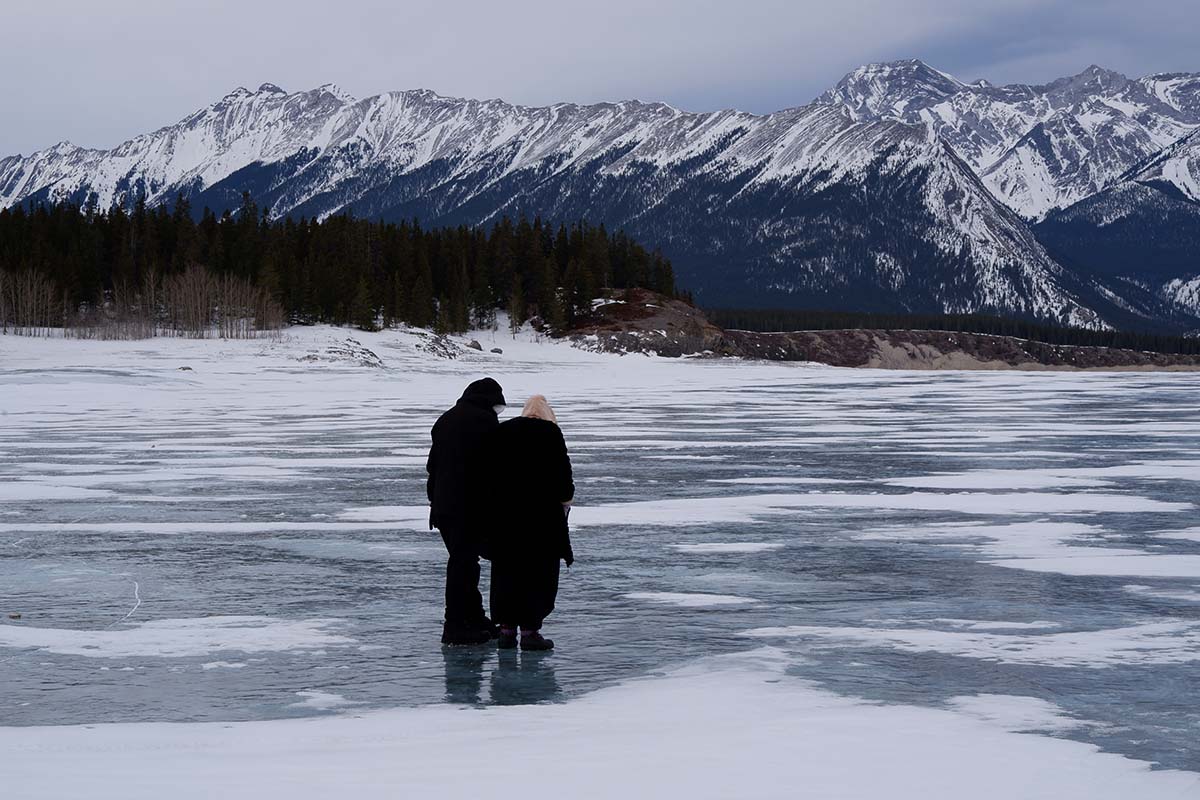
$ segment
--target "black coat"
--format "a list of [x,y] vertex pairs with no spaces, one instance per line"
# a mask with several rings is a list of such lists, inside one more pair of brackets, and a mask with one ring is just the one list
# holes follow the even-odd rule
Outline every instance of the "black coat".
[[454,407],[442,414],[431,430],[432,444],[427,463],[427,495],[431,506],[430,527],[442,528],[472,524],[471,512],[480,508],[486,501],[481,493],[487,489],[480,481],[483,453],[487,438],[499,425],[495,407],[506,405],[501,386],[489,377],[470,383]]
[[556,423],[525,417],[517,417],[501,424],[491,436],[488,451],[489,470],[485,478],[491,487],[491,508],[494,512],[487,521],[488,555],[495,561],[516,559],[541,560],[549,556],[554,562],[565,560],[569,566],[574,560],[564,504],[574,498],[574,485],[570,460],[561,430]]

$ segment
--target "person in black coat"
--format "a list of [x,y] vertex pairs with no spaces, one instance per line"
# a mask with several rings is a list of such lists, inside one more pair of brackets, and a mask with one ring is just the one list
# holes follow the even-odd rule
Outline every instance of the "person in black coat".
[[545,398],[537,394],[526,403],[521,416],[501,424],[490,438],[489,459],[494,465],[493,502],[494,515],[490,523],[488,548],[492,564],[491,606],[494,619],[500,626],[500,648],[516,647],[518,628],[522,650],[550,650],[554,643],[539,634],[543,621],[553,611],[558,588],[560,560],[569,566],[575,561],[568,530],[568,511],[574,496],[572,469],[565,442],[554,414]]
[[448,552],[445,598],[446,607],[442,644],[481,644],[495,637],[498,631],[486,615],[479,589],[480,569],[479,559],[483,543],[479,513],[485,499],[487,465],[483,463],[486,441],[499,425],[498,414],[507,406],[501,386],[490,377],[470,383],[454,407],[442,414],[431,431],[432,443],[427,464],[427,495],[431,505],[430,526],[439,530]]

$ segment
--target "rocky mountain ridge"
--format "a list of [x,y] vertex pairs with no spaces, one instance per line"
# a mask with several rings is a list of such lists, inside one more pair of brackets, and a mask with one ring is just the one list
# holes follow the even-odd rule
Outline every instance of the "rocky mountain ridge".
[[[391,92],[358,101],[333,85],[291,94],[272,84],[237,90],[180,121],[104,152],[63,144],[29,156],[0,159],[0,207],[28,201],[66,200],[103,208],[144,198],[153,206],[186,196],[194,208],[237,208],[245,191],[273,216],[325,216],[341,212],[386,219],[417,217],[430,224],[488,224],[502,216],[536,215],[555,220],[587,219],[624,229],[673,258],[680,280],[704,302],[925,312],[988,312],[1093,328],[1200,324],[1186,302],[1194,272],[1134,281],[1048,251],[1025,220],[1111,183],[1109,175],[1145,163],[1200,122],[1200,77],[1160,76],[1132,81],[1097,68],[1038,88],[966,84],[916,61],[861,67],[812,104],[761,116],[733,110],[692,114],[661,103],[558,104],[541,108],[441,96],[426,90]],[[1189,186],[1191,162],[1166,159],[1159,180]]]

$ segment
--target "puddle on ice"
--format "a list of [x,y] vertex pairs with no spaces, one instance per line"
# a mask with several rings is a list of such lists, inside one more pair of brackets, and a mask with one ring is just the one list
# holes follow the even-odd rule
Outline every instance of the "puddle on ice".
[[135,393],[116,371],[76,369],[42,381],[9,370],[0,404],[0,503],[0,725],[274,719],[450,703],[486,707],[555,702],[583,708],[598,691],[635,691],[643,679],[702,659],[772,645],[788,678],[884,716],[892,705],[1014,730],[1040,730],[1169,767],[1199,770],[1200,615],[1196,493],[1200,381],[1193,375],[906,374],[638,359],[514,362],[494,368],[511,401],[540,390],[555,402],[580,477],[573,568],[563,572],[557,610],[546,625],[558,648],[546,655],[438,647],[444,562],[424,505],[423,458],[430,423],[481,365],[468,362],[410,365],[392,353],[379,371],[287,362],[201,361],[185,383],[137,372]]

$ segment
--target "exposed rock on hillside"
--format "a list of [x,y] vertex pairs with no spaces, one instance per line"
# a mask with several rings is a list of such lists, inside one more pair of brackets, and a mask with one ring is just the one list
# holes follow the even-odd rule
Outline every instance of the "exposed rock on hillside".
[[1111,348],[1056,345],[997,335],[924,330],[828,330],[767,333],[721,329],[706,318],[702,311],[684,302],[637,289],[598,303],[593,315],[566,334],[575,346],[594,351],[682,356],[733,357],[779,361],[807,361],[843,367],[863,367],[893,369],[1176,369],[1185,370],[1200,369],[1200,356],[1173,355]]

